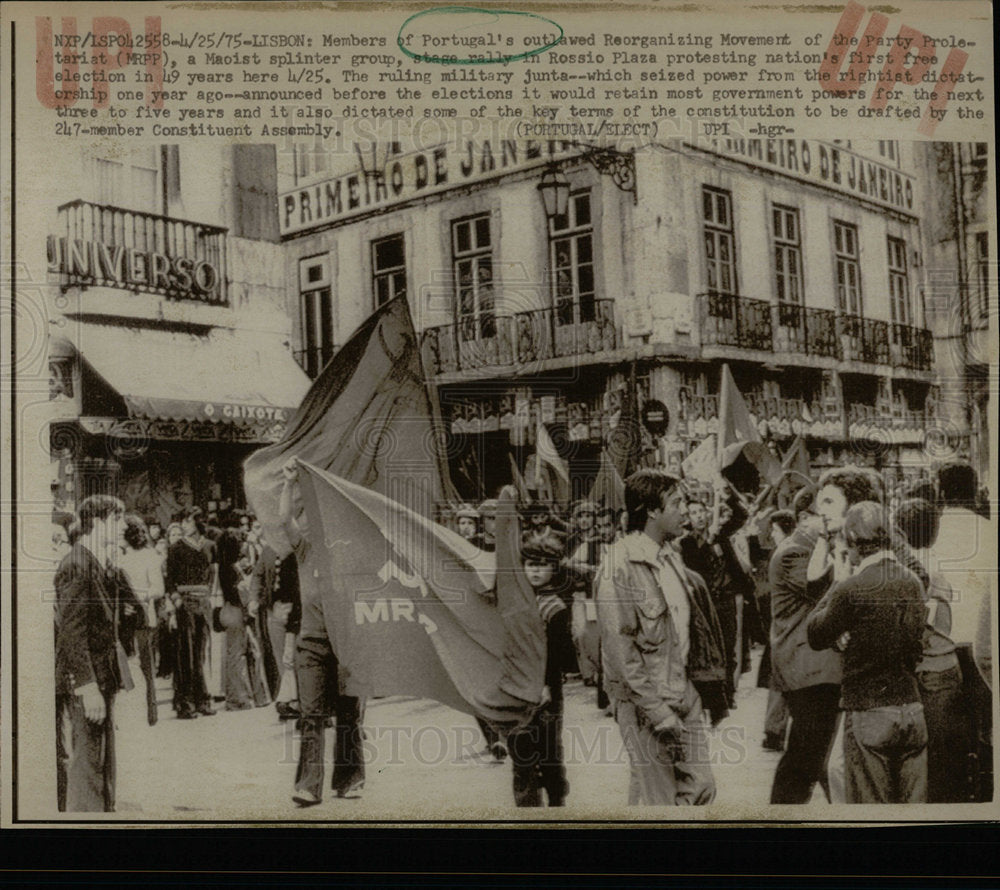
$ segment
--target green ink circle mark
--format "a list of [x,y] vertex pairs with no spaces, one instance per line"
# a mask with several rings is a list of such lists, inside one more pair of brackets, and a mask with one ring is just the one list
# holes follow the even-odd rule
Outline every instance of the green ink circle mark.
[[[424,10],[412,15],[404,21],[397,34],[397,45],[405,55],[417,61],[444,64],[472,65],[479,64],[503,64],[524,59],[544,52],[556,46],[562,41],[564,34],[563,28],[551,20],[531,12],[513,11],[457,6],[446,6]],[[480,59],[456,58],[428,55],[411,52],[404,44],[402,35],[405,28],[413,21],[426,15],[465,14],[478,13],[492,16],[496,19],[504,15],[530,17],[546,23],[557,29],[559,33],[556,39],[540,47],[521,53],[510,55],[501,55],[496,58]]]

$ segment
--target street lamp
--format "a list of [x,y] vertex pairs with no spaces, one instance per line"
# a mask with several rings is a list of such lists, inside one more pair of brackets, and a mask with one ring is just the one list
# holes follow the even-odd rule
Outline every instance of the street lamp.
[[556,163],[550,163],[543,173],[537,188],[541,195],[546,216],[550,220],[565,215],[567,211],[570,188],[569,182]]
[[[637,202],[635,159],[633,151],[623,152],[613,149],[579,142],[562,140],[561,144],[582,150],[580,157],[588,162],[602,175],[610,176],[615,185],[622,191],[632,193],[633,203]],[[566,214],[570,189],[570,184],[561,170],[560,161],[551,160],[546,168],[537,187],[542,197],[546,215],[549,220]]]

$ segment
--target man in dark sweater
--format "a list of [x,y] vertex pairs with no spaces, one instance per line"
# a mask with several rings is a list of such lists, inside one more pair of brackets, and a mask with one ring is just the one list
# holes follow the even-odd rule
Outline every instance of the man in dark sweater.
[[843,534],[854,575],[832,586],[807,620],[807,633],[810,646],[818,651],[840,645],[843,649],[843,675],[840,706],[846,713],[844,741],[846,794],[848,803],[906,803],[927,801],[927,732],[915,670],[921,655],[925,609],[920,581],[898,561],[892,550],[892,537],[881,503],[864,502],[851,506],[844,519]]
[[186,508],[181,517],[181,528],[185,536],[169,547],[166,564],[165,589],[176,607],[177,621],[177,643],[173,705],[179,719],[192,719],[200,715],[215,715],[204,674],[204,663],[210,640],[209,603],[214,577],[213,565],[214,545],[204,534],[204,529],[199,508]]

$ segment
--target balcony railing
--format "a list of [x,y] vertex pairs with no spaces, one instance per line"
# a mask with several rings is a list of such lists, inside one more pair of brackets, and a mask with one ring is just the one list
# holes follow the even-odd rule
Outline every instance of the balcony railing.
[[[68,284],[125,287],[181,299],[193,299],[219,304],[228,304],[227,283],[226,228],[80,200],[59,207],[59,235],[66,239],[60,244],[56,238],[50,250],[50,265],[57,265]],[[135,254],[144,255],[140,261]]]
[[840,351],[840,358],[847,361],[859,361],[874,364],[888,365],[890,361],[888,332],[890,323],[881,320],[864,318],[856,315],[843,315],[837,317],[837,329]]
[[914,327],[894,322],[892,326],[892,333],[891,352],[893,365],[915,370],[930,370],[933,363],[933,336],[929,330]]
[[789,352],[835,358],[837,357],[836,313],[830,310],[806,307],[796,303],[779,302],[774,308],[775,352]]
[[616,349],[620,344],[619,334],[614,320],[614,300],[604,299],[578,305],[574,313],[548,308],[521,312],[514,316],[516,357],[519,364],[553,358],[601,353]]
[[772,335],[771,302],[763,300],[751,299],[731,294],[707,293],[699,295],[702,311],[702,338],[705,345],[731,346],[749,349],[772,351]]
[[707,293],[699,295],[703,346],[727,346],[776,353],[791,353],[893,366],[922,371],[930,370],[933,363],[933,337],[929,330],[853,315],[839,315],[831,310],[803,306],[797,303],[757,300],[735,295]]
[[614,320],[614,300],[606,299],[578,305],[573,316],[548,308],[527,311],[508,316],[494,316],[429,328],[424,333],[424,355],[429,372],[437,374],[493,367],[505,367],[548,359],[601,353],[616,349],[620,344],[620,335]]

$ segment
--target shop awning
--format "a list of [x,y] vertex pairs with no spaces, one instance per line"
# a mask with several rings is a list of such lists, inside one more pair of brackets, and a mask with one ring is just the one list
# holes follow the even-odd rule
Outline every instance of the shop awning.
[[246,425],[287,421],[310,386],[310,381],[275,334],[213,328],[209,333],[189,333],[73,321],[65,338],[96,373],[125,400],[130,417],[150,420],[197,421]]

